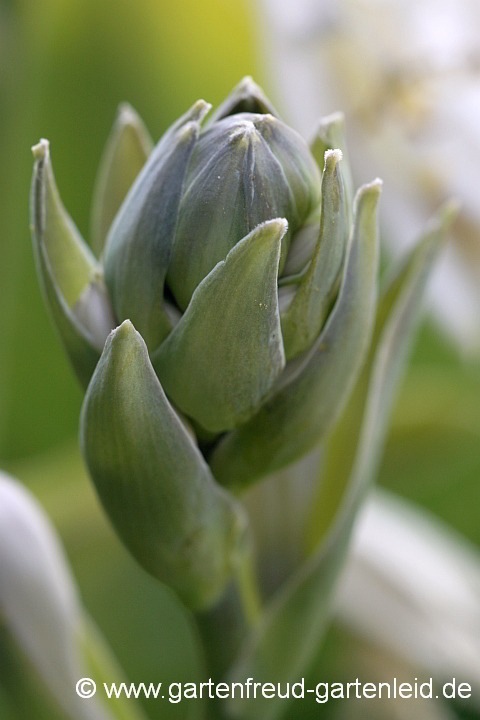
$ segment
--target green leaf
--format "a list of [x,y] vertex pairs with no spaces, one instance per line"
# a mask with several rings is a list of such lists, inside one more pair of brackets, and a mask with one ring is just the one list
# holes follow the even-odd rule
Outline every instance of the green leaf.
[[51,164],[48,141],[43,140],[33,148],[34,162],[30,205],[32,238],[38,278],[50,313],[76,373],[82,385],[87,386],[100,356],[104,341],[108,333],[116,323],[107,297],[104,291],[100,268],[62,204],[55,182]]
[[330,428],[341,413],[363,363],[370,340],[374,316],[376,293],[377,249],[376,211],[381,185],[379,180],[360,189],[357,196],[356,222],[346,261],[342,284],[337,301],[322,332],[311,349],[289,364],[280,378],[276,393],[249,422],[224,437],[213,451],[210,463],[215,477],[223,483],[238,490],[243,489],[254,480],[289,464],[312,448]]
[[230,577],[242,546],[246,528],[245,513],[232,497],[215,482],[206,463],[191,437],[170,405],[152,368],[145,343],[129,321],[125,321],[109,337],[85,398],[81,419],[81,443],[85,459],[101,500],[118,534],[139,563],[156,578],[171,586],[188,606],[196,609],[208,607],[218,599]]
[[68,306],[72,308],[78,300],[93,275],[98,269],[97,262],[66,211],[61,201],[53,174],[48,141],[42,140],[32,150],[35,159],[32,192],[32,223],[37,242],[44,246],[57,285]]
[[[275,677],[275,682],[292,682],[304,675],[317,651],[329,619],[331,594],[345,557],[355,516],[366,490],[374,476],[384,438],[395,389],[410,343],[421,296],[451,212],[449,208],[444,215],[431,229],[412,254],[401,272],[387,290],[381,302],[373,345],[368,360],[349,403],[328,444],[327,453],[335,446],[338,465],[328,464],[327,471],[342,487],[341,499],[329,524],[327,534],[322,533],[323,541],[300,569],[273,599],[264,616],[264,621],[250,637],[229,677],[230,682],[245,682],[249,676],[262,683]],[[265,720],[275,720],[283,715],[286,709],[284,699],[229,701],[232,714],[245,720],[261,717]],[[351,462],[345,463],[341,457],[347,451]],[[356,439],[351,433],[352,425],[357,430]],[[320,490],[323,496],[324,479],[322,475]],[[349,417],[353,409],[354,423]]]
[[148,158],[153,148],[153,143],[143,122],[134,109],[125,102],[119,108],[116,120],[106,144],[99,167],[95,184],[92,206],[91,229],[91,245],[98,257],[102,254],[108,231],[116,214],[129,190]]
[[262,403],[285,365],[277,298],[277,280],[281,243],[287,229],[287,221],[278,219],[259,225],[230,251],[225,260],[216,266],[197,288],[184,315],[152,358],[153,366],[167,394],[180,409],[209,431],[221,432],[249,419]]
[[321,217],[321,204],[320,202],[308,218],[303,226],[293,235],[284,267],[282,275],[279,280],[279,289],[286,285],[298,284],[303,279],[316,248],[319,232]]
[[343,156],[343,162],[341,166],[341,171],[345,192],[345,201],[349,228],[352,220],[353,208],[354,186],[349,164],[345,133],[345,121],[344,114],[340,112],[336,112],[319,120],[313,137],[310,143],[310,149],[317,163],[318,167],[322,170],[324,166],[324,158],[326,150],[341,149]]
[[210,106],[199,100],[193,107],[164,134],[129,192],[116,216],[108,235],[105,250],[105,278],[118,320],[131,319],[145,338],[150,350],[155,350],[170,331],[172,324],[164,305],[164,283],[171,256],[178,218],[178,211],[188,164],[200,130],[200,123]]
[[253,80],[250,76],[245,76],[234,88],[230,94],[225,100],[217,109],[209,120],[209,124],[216,122],[227,116],[245,112],[254,113],[270,114],[276,117],[280,117],[277,112],[263,91]]
[[[384,409],[385,421],[390,409],[392,389],[387,384],[394,386],[405,355],[410,345],[410,337],[415,324],[415,305],[419,304],[428,275],[445,238],[448,228],[456,212],[455,205],[448,203],[430,222],[411,253],[386,281],[377,310],[375,327],[372,342],[364,368],[340,421],[328,441],[325,471],[313,505],[308,535],[308,545],[315,548],[328,532],[336,516],[350,478],[364,421],[365,407],[371,386],[372,367],[377,361],[379,343],[387,343],[385,329],[388,323],[396,323],[397,354],[390,357],[383,391],[388,401]],[[383,443],[377,439],[378,453]],[[395,321],[394,311],[399,314],[399,319]],[[379,417],[376,422],[379,428],[381,424]],[[400,325],[403,316],[404,326]]]
[[338,283],[344,257],[347,222],[345,211],[343,187],[337,164],[341,159],[341,150],[330,150],[325,153],[325,166],[322,184],[322,203],[320,231],[316,246],[310,263],[289,306],[281,316],[281,325],[287,361],[309,348],[317,338],[325,321],[338,288]]

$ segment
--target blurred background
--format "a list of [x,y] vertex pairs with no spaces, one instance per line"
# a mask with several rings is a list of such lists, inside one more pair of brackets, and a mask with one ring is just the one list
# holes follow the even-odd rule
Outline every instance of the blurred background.
[[[84,237],[88,239],[90,202],[97,165],[119,103],[127,100],[140,113],[155,141],[172,121],[201,96],[216,106],[244,74],[250,74],[262,85],[285,119],[307,136],[314,128],[316,117],[344,109],[352,166],[358,184],[379,175],[386,181],[381,223],[386,263],[410,244],[433,210],[453,193],[464,205],[430,292],[429,306],[397,404],[378,483],[435,514],[478,547],[480,539],[480,7],[475,0],[438,1],[378,0],[266,0],[252,4],[235,0],[136,0],[0,0],[0,465],[28,485],[43,504],[62,537],[87,608],[104,631],[131,680],[192,681],[199,673],[198,651],[189,619],[170,594],[140,571],[121,546],[103,516],[85,473],[77,446],[78,417],[83,397],[49,321],[36,279],[28,225],[28,197],[32,163],[30,147],[42,137],[50,139],[53,164],[62,198]],[[187,717],[184,705],[168,706],[168,717]],[[161,717],[158,703],[148,703],[151,718]]]

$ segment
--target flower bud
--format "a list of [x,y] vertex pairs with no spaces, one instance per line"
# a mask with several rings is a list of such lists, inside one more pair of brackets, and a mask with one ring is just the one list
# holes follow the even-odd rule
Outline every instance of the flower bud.
[[280,266],[281,274],[292,235],[298,230],[318,204],[320,196],[320,174],[306,143],[298,134],[272,115],[266,114],[242,113],[223,118],[203,131],[192,154],[179,211],[179,219],[167,281],[178,305],[184,310],[199,283],[234,246],[260,223],[279,217],[285,218],[289,224],[289,231],[283,239]]
[[81,444],[88,467],[101,500],[116,530],[137,561],[155,577],[173,587],[188,607],[199,609],[210,606],[225,589],[245,544],[246,522],[242,508],[229,493],[215,483],[209,468],[182,422],[168,401],[154,373],[144,341],[130,322],[126,321],[110,334],[86,395],[81,418]]

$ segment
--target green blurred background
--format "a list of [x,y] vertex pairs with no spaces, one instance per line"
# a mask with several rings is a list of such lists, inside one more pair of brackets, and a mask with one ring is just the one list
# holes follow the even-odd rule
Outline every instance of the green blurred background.
[[[167,591],[145,575],[127,555],[105,520],[84,472],[76,440],[81,394],[45,310],[35,275],[28,225],[28,198],[32,161],[30,147],[42,137],[49,138],[58,186],[65,204],[83,235],[88,238],[90,201],[97,165],[119,103],[128,100],[144,119],[154,139],[199,96],[216,105],[243,75],[250,74],[269,91],[269,83],[256,52],[255,22],[250,7],[235,0],[175,0],[115,0],[0,0],[0,465],[30,486],[40,499],[61,534],[87,606],[106,634],[131,680],[192,681],[199,672],[198,653],[189,619]],[[379,482],[433,511],[479,545],[480,459],[480,363],[475,359],[464,360],[451,342],[438,333],[430,321],[424,321],[394,417]],[[168,706],[168,717],[186,717],[184,705]],[[149,703],[151,718],[160,717],[159,704]]]

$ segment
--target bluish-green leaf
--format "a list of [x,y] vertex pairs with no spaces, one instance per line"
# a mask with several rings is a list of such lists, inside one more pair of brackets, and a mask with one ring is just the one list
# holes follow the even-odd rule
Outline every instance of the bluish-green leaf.
[[268,113],[273,115],[279,117],[277,112],[263,91],[253,80],[250,76],[245,76],[234,88],[231,93],[217,109],[213,114],[208,124],[210,124],[230,115],[247,112],[252,113]]
[[294,360],[280,378],[277,392],[249,422],[225,436],[214,450],[211,459],[212,470],[219,481],[239,490],[258,478],[289,464],[312,448],[330,428],[341,413],[363,363],[370,340],[375,308],[376,294],[377,251],[376,210],[381,184],[377,181],[360,189],[357,196],[355,226],[346,261],[342,284],[337,301],[322,332],[310,350]]
[[33,150],[35,163],[33,172],[30,209],[33,246],[39,280],[47,306],[80,382],[86,387],[96,366],[107,334],[116,324],[104,287],[100,267],[63,206],[56,186],[51,164],[48,141],[42,140]]
[[108,235],[105,250],[105,278],[118,320],[131,319],[144,337],[151,351],[155,350],[171,329],[172,324],[164,306],[164,283],[172,252],[172,246],[177,226],[179,206],[188,164],[200,130],[200,123],[210,106],[200,100],[164,134],[129,192],[116,216]]
[[92,205],[91,230],[91,246],[98,257],[102,254],[105,241],[111,224],[126,195],[148,158],[153,148],[153,142],[142,120],[131,106],[125,103],[119,107],[116,120],[106,144],[97,174]]
[[[452,213],[448,208],[443,218],[433,226],[414,251],[401,272],[387,290],[380,305],[374,337],[368,360],[349,403],[329,442],[327,458],[333,446],[339,464],[327,466],[327,472],[341,487],[342,493],[322,543],[267,607],[263,622],[247,641],[237,662],[231,670],[229,681],[244,683],[249,676],[262,683],[275,677],[275,682],[293,682],[305,675],[318,649],[329,620],[332,591],[344,561],[355,516],[366,489],[373,479],[386,432],[388,418],[394,394],[409,346],[426,280],[445,230],[445,222]],[[286,709],[285,699],[234,700],[229,702],[232,715],[245,720],[263,719],[272,720],[282,717]],[[324,478],[323,474],[319,486],[323,498]],[[345,452],[349,459],[346,463],[341,459]]]
[[320,230],[316,246],[308,268],[297,288],[294,298],[286,310],[281,316],[281,324],[287,361],[309,348],[319,335],[337,291],[344,256],[347,221],[344,199],[343,185],[337,164],[341,159],[341,150],[333,150],[325,152],[325,166],[322,183],[322,204]]
[[[313,549],[325,537],[333,522],[349,482],[364,417],[365,405],[371,384],[372,365],[376,361],[379,342],[386,342],[384,332],[387,322],[393,322],[393,312],[400,312],[396,330],[397,354],[390,357],[388,371],[392,378],[396,378],[395,362],[401,370],[403,356],[400,350],[405,354],[409,346],[409,335],[414,325],[416,304],[420,303],[425,283],[438,252],[445,239],[446,232],[456,211],[452,204],[447,204],[432,220],[410,254],[386,281],[377,309],[375,327],[371,345],[365,366],[340,421],[328,441],[326,468],[313,505],[308,533],[308,546]],[[403,327],[399,323],[404,316]],[[403,302],[406,308],[400,311]],[[384,392],[389,398],[386,386]],[[377,427],[381,424],[377,417]],[[381,441],[376,444],[381,448]]]
[[224,261],[218,264],[197,288],[183,317],[151,359],[164,390],[180,409],[209,431],[220,432],[234,427],[250,418],[262,403],[285,365],[277,300],[277,281],[281,242],[287,228],[287,221],[279,219],[267,222],[257,227],[231,250]]
[[327,150],[336,149],[341,149],[343,156],[343,161],[341,167],[341,171],[345,192],[345,201],[349,227],[352,220],[354,189],[352,176],[349,165],[348,154],[345,136],[345,119],[343,113],[337,112],[319,119],[313,138],[310,143],[310,150],[315,158],[320,169],[324,167],[324,155]]
[[187,605],[197,609],[209,606],[219,597],[229,579],[241,549],[246,527],[244,512],[233,498],[215,482],[198,448],[167,400],[150,362],[145,343],[128,320],[109,336],[86,396],[81,418],[81,443],[85,459],[101,500],[118,534],[140,564],[155,577],[173,588]]

